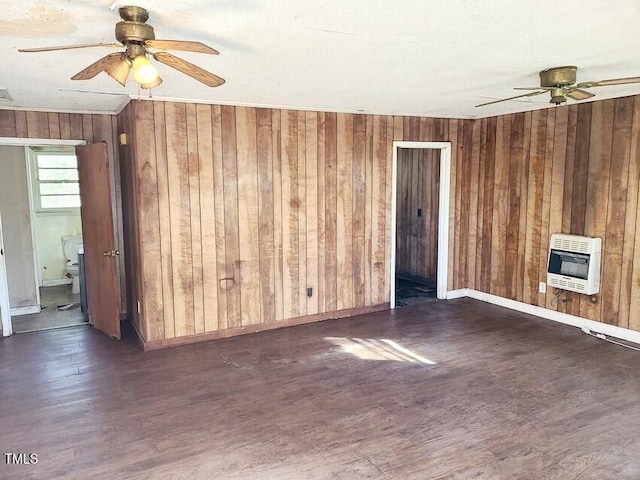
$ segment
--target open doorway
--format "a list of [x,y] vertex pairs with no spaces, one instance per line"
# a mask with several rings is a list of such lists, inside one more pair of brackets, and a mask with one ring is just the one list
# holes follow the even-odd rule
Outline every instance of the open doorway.
[[438,218],[440,150],[430,149],[400,148],[398,152],[397,175],[396,230],[396,305],[399,306],[410,298],[436,298]]
[[391,308],[404,305],[407,298],[420,297],[446,299],[448,254],[449,193],[451,147],[450,142],[393,142],[393,159],[391,279]]
[[18,333],[84,324],[86,320],[81,304],[78,258],[77,253],[82,244],[78,173],[74,145],[84,142],[59,141],[54,145],[37,145],[21,144],[16,139],[15,144],[0,145],[0,160],[4,174],[1,179],[0,208],[2,212],[3,248],[6,278],[6,296],[9,302],[10,328],[6,329],[3,321],[3,334]]

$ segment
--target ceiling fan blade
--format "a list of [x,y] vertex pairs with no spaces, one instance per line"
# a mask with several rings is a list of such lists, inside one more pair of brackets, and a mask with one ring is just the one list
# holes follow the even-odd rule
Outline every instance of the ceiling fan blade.
[[567,91],[566,96],[575,100],[583,100],[596,96],[592,93],[578,88],[572,88]]
[[110,69],[119,62],[123,60],[124,53],[120,52],[116,53],[113,53],[103,57],[71,77],[72,80],[85,80],[93,78],[99,73]]
[[122,45],[117,43],[100,43],[96,44],[84,44],[74,45],[58,46],[46,47],[34,48],[18,49],[19,52],[41,52],[62,50],[77,49],[83,48],[98,47],[122,47]]
[[148,40],[144,42],[146,47],[148,47],[160,50],[173,50],[186,51],[219,55],[218,51],[200,42],[175,40],[161,40],[155,39],[153,40]]
[[588,88],[602,86],[606,86],[637,83],[640,83],[640,77],[627,77],[625,78],[611,79],[599,81],[591,82],[582,82],[576,85],[577,88]]
[[548,91],[552,89],[551,87],[514,87],[514,90],[544,90]]
[[165,64],[211,87],[216,87],[225,83],[224,79],[193,64],[166,52],[158,52],[153,54],[154,59],[161,63]]
[[492,101],[480,104],[475,106],[475,107],[479,107],[497,103],[520,98],[534,96],[547,92],[547,90],[541,90],[533,92],[502,99]]

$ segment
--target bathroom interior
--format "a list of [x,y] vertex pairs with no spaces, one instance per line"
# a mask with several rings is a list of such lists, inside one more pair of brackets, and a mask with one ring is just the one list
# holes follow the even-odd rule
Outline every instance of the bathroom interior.
[[74,147],[44,147],[0,146],[0,209],[2,220],[11,320],[14,333],[21,333],[84,324],[86,320],[81,307],[80,278],[78,252],[82,252],[82,233],[77,165]]

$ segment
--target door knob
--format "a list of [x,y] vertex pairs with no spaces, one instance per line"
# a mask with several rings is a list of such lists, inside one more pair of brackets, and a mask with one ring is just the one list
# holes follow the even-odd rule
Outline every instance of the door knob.
[[108,257],[108,256],[113,257],[117,256],[120,254],[119,250],[109,250],[111,251],[107,251],[103,252],[103,256]]

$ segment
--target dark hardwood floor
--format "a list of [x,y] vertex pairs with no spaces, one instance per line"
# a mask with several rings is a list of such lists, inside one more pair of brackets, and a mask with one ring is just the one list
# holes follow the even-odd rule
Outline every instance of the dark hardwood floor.
[[426,300],[389,312],[301,326],[153,352],[142,353],[130,331],[119,343],[85,326],[16,335],[0,340],[0,445],[3,453],[37,453],[37,465],[0,465],[0,478],[155,479],[516,479],[640,479],[640,353],[583,334],[580,330],[468,299],[441,302]]

